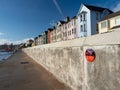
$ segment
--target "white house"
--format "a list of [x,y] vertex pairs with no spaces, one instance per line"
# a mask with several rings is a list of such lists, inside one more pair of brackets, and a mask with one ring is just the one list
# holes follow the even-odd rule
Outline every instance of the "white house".
[[81,5],[77,15],[78,19],[78,37],[81,37],[90,36],[98,33],[98,29],[97,26],[98,28],[97,22],[107,15],[114,12],[112,12],[112,11],[106,8],[99,7],[90,5],[82,4]]

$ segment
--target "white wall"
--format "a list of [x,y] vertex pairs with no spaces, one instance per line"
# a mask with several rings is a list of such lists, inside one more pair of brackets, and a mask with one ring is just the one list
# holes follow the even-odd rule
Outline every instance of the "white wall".
[[[84,33],[79,31],[82,31],[80,29],[80,25],[86,24],[87,34],[87,36],[91,34],[90,31],[91,33],[91,28],[90,24],[91,26],[90,17],[90,10],[83,5],[82,4],[81,9],[78,13],[78,37],[84,36]],[[81,23],[80,19],[80,15],[79,14],[84,11],[87,12],[86,17],[86,21],[82,21]]]
[[[73,40],[59,42],[50,44],[42,45],[34,47],[24,49],[24,52],[30,56],[34,60],[40,64],[46,69],[54,75],[60,81],[72,88],[72,90],[119,90],[120,86],[120,59],[120,30],[109,33],[94,35],[92,36],[81,38]],[[95,61],[91,63],[87,61],[85,57],[85,53],[87,49],[92,49],[95,51],[96,55]]]

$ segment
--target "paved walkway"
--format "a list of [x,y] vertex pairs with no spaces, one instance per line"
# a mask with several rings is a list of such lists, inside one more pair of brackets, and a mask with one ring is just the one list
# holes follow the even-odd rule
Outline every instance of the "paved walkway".
[[53,75],[52,75],[43,68],[22,52],[20,51],[18,52],[11,57],[9,59],[2,63],[0,63],[0,90],[71,90],[63,84],[57,81]]

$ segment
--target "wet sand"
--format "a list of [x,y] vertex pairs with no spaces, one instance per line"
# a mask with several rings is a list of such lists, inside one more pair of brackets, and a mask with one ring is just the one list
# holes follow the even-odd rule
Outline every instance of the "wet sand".
[[69,90],[71,89],[67,87],[63,84],[58,81],[52,74],[47,71],[42,67],[30,58],[24,53],[21,51],[19,51],[16,53],[8,59],[1,63],[0,64],[0,90]]

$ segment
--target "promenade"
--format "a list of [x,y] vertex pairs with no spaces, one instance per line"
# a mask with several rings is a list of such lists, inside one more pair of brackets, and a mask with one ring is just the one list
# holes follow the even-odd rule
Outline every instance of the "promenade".
[[61,83],[57,80],[56,80],[54,76],[48,72],[42,67],[26,55],[21,51],[19,51],[16,53],[7,60],[4,62],[0,63],[0,90],[71,90],[63,84]]

